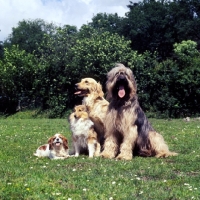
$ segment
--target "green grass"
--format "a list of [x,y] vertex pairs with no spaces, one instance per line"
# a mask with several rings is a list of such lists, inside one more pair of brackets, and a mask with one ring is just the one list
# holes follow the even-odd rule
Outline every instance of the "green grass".
[[71,146],[71,134],[69,130],[67,119],[15,119],[13,116],[6,119],[0,119],[0,136],[1,140],[0,149],[0,200],[13,199],[39,200],[70,199],[90,199],[88,200],[103,199],[135,199],[157,199],[161,200],[178,199],[200,199],[200,121],[185,122],[182,120],[173,120],[169,121],[165,120],[150,119],[153,127],[163,135],[171,150],[178,152],[180,156],[163,159],[135,157],[132,161],[121,161],[99,158],[90,159],[86,156],[81,156],[78,158],[71,158],[64,160],[50,160],[47,158],[37,158],[32,155],[40,144],[46,143],[48,138],[57,132],[61,132],[68,138]]

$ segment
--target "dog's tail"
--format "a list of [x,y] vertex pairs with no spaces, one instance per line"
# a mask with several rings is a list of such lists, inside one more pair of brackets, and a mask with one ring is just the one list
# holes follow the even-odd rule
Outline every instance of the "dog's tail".
[[175,152],[166,151],[168,152],[161,152],[155,155],[155,157],[160,158],[165,158],[171,156],[176,156],[179,154]]

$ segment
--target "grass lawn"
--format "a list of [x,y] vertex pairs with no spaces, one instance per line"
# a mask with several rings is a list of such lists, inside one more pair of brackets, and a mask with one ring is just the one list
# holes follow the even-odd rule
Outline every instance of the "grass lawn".
[[194,120],[190,122],[185,122],[182,120],[166,120],[150,119],[153,127],[163,135],[171,150],[178,152],[179,156],[162,159],[135,157],[130,161],[121,161],[99,158],[90,159],[86,156],[81,156],[78,158],[71,158],[64,160],[50,160],[47,158],[37,158],[32,155],[40,144],[46,143],[48,138],[58,132],[63,133],[69,140],[71,147],[71,134],[66,119],[18,119],[10,117],[6,119],[0,119],[0,136],[1,140],[0,149],[0,200],[12,199],[41,200],[68,199],[73,200],[82,199],[97,200],[126,199],[146,199],[144,200],[154,199],[165,200],[174,199],[200,199],[200,121]]

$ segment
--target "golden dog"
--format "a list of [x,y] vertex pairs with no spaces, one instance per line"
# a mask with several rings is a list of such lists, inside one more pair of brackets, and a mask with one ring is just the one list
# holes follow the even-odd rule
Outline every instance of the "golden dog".
[[153,129],[146,117],[144,113],[139,104],[136,92],[137,91],[136,82],[132,72],[130,69],[121,64],[117,64],[107,75],[107,86],[108,98],[110,102],[104,122],[105,126],[105,140],[104,149],[100,156],[107,158],[115,158],[120,159],[131,160],[134,152],[141,156],[147,156],[164,157],[177,155],[178,153],[170,152],[167,145],[164,140],[162,136]]
[[104,137],[104,120],[107,110],[109,102],[104,99],[104,94],[102,90],[102,86],[92,78],[84,78],[80,82],[76,84],[76,88],[77,92],[75,92],[75,94],[83,97],[83,99],[82,104],[86,106],[90,119],[93,121],[95,130],[97,132],[98,136],[98,140],[102,142],[100,143],[103,143]]

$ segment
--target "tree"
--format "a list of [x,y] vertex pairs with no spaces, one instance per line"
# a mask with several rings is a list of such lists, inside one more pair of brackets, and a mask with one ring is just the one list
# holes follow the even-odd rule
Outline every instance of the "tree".
[[157,1],[153,0],[143,0],[143,2],[135,3],[131,2],[128,6],[130,10],[127,14],[123,21],[123,32],[124,36],[132,41],[132,48],[139,51],[140,54],[148,50],[151,52],[157,51],[159,56],[164,59],[172,55],[173,48],[173,44],[181,41],[190,39],[199,42],[199,33],[198,28],[200,27],[199,12],[199,4],[197,0],[185,0],[187,1],[179,0],[169,1],[161,0]]
[[0,41],[0,59],[3,58],[4,51],[3,48],[3,43],[4,42]]
[[186,64],[190,64],[188,62],[190,62],[193,60],[190,60],[200,55],[197,49],[197,43],[195,41],[187,40],[188,41],[183,41],[180,43],[175,43],[174,46],[174,51],[176,56],[179,60],[183,61],[182,65],[183,64],[185,63],[183,62],[187,62]]
[[67,102],[70,102],[70,89],[68,92],[68,88],[70,88],[72,79],[70,75],[72,72],[66,67],[70,61],[67,55],[71,55],[71,49],[76,41],[77,35],[77,31],[76,27],[67,25],[66,26],[60,27],[56,29],[53,35],[49,34],[45,34],[42,42],[38,51],[41,56],[38,60],[41,66],[36,87],[38,90],[38,96],[42,97],[42,109],[52,108],[52,114],[51,112],[52,117],[59,116],[70,106],[66,107]]
[[5,47],[8,47],[14,45],[18,45],[21,50],[25,50],[28,53],[33,53],[36,55],[38,55],[38,49],[44,38],[44,35],[47,34],[54,34],[56,28],[58,27],[51,23],[47,23],[43,20],[41,19],[37,19],[35,20],[24,20],[19,22],[17,27],[16,28],[14,27],[12,28],[12,32],[4,43],[5,43]]
[[116,62],[121,62],[131,67],[136,53],[133,52],[130,47],[130,41],[127,41],[122,37],[117,34],[112,34],[108,32],[99,32],[87,25],[83,26],[79,32],[76,31],[75,27],[67,26],[57,29],[54,35],[50,35],[46,34],[39,50],[41,55],[39,60],[41,68],[40,69],[40,75],[37,79],[37,87],[43,99],[43,108],[47,108],[51,109],[51,117],[60,116],[69,108],[74,106],[75,102],[80,102],[73,96],[75,83],[85,76],[94,78],[98,81],[100,81],[104,86],[106,78],[106,74],[111,67],[113,67]]
[[188,39],[194,40],[198,43],[200,36],[198,29],[200,27],[199,8],[200,3],[199,0],[175,0],[172,2],[170,2],[169,6],[169,10],[170,22],[174,32],[175,42],[173,43],[177,42],[179,43],[184,40],[190,40]]
[[25,50],[20,50],[18,46],[13,45],[11,48],[4,48],[4,57],[0,62],[0,68],[1,72],[0,77],[1,89],[0,93],[4,96],[8,97],[11,102],[16,102],[23,99],[24,98],[26,98],[29,103],[33,100],[34,96],[34,87],[35,77],[37,73],[37,63],[34,56],[31,54],[26,53]]
[[122,26],[121,23],[123,18],[118,16],[118,14],[117,13],[113,14],[102,13],[98,13],[97,15],[92,18],[92,22],[88,24],[88,25],[97,30],[103,32],[107,31],[111,33],[116,33],[121,34],[122,30],[121,31]]
[[193,41],[189,40],[183,42],[174,44],[174,49],[176,61],[178,64],[178,68],[176,77],[176,81],[175,94],[179,100],[179,107],[190,112],[189,115],[194,114],[200,112],[200,104],[198,99],[200,99],[200,70],[199,66],[200,58],[200,54],[197,49],[197,43]]
[[78,80],[82,77],[87,76],[95,78],[103,83],[105,82],[106,74],[111,67],[113,67],[116,62],[120,62],[125,64],[127,66],[132,66],[133,60],[133,56],[134,52],[130,49],[130,41],[125,40],[125,38],[121,37],[117,34],[113,34],[109,32],[105,32],[99,33],[98,31],[94,31],[89,38],[82,38],[76,40],[76,44],[72,47],[71,52],[72,57],[68,59],[72,61],[68,67],[72,69],[73,79]]

